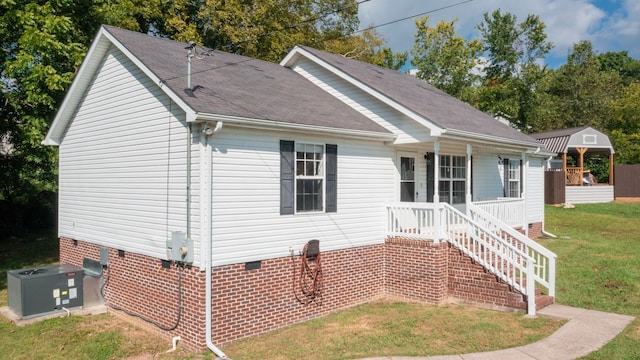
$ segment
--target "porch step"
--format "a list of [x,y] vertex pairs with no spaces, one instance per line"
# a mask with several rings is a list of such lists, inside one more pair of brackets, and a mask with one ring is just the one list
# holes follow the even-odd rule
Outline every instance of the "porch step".
[[536,310],[540,310],[554,303],[554,297],[547,295],[539,293],[539,289],[536,289],[536,297],[535,302],[536,306]]

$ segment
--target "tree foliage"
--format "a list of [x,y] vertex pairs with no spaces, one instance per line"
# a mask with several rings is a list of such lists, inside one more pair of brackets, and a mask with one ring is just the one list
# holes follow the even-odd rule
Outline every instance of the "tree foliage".
[[484,13],[484,22],[478,25],[485,55],[488,59],[488,64],[485,69],[483,79],[483,87],[479,89],[476,105],[483,111],[487,111],[508,120],[516,127],[524,132],[532,132],[537,126],[535,119],[536,106],[540,101],[536,90],[546,71],[546,67],[538,64],[554,46],[547,39],[545,31],[546,26],[537,15],[530,15],[521,23],[517,23],[517,17],[509,13],[502,14],[500,10],[496,10],[491,15]]
[[449,22],[441,21],[434,27],[428,25],[428,16],[416,21],[417,32],[415,36],[415,42],[412,52],[411,64],[419,69],[416,76],[453,96],[464,98],[467,91],[475,84],[479,77],[474,71],[480,64],[479,56],[482,45],[478,40],[466,40],[455,32],[455,20]]
[[593,50],[591,43],[586,40],[575,44],[567,59],[567,63],[563,65],[553,73],[544,91],[550,95],[551,105],[555,110],[554,118],[551,122],[558,126],[568,128],[582,126],[590,126],[604,130],[612,114],[612,102],[622,85],[618,73],[600,71],[601,65]]

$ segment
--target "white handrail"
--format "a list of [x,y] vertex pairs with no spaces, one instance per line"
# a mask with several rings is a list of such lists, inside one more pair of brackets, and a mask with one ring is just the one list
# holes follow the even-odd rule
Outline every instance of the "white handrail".
[[525,210],[525,204],[524,199],[518,198],[501,198],[497,199],[487,200],[473,202],[474,205],[480,208],[494,217],[500,219],[511,227],[524,226],[523,222]]
[[476,206],[475,202],[467,205],[467,210],[473,220],[491,231],[506,242],[525,252],[535,260],[535,266],[533,270],[535,281],[547,288],[549,296],[555,297],[556,254],[513,228],[504,222],[487,212],[483,208]]

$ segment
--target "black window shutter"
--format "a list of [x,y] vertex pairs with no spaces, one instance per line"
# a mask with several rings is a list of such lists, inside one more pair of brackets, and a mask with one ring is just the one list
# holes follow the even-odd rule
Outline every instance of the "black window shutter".
[[337,145],[327,144],[325,152],[326,154],[326,212],[337,212]]
[[504,187],[503,196],[505,197],[509,197],[509,159],[504,158],[503,163],[503,167]]
[[427,184],[427,202],[433,202],[434,198],[434,191],[435,171],[434,167],[435,153],[426,153],[426,163],[427,163],[426,167],[427,169],[426,173],[427,180],[426,178]]
[[294,214],[294,202],[295,160],[294,141],[280,140],[280,168],[281,172],[280,179],[280,214],[285,215]]
[[520,173],[520,192],[519,197],[520,197],[524,189],[523,179],[523,170],[524,172],[523,166],[523,162],[521,158],[520,163],[520,169],[519,167]]

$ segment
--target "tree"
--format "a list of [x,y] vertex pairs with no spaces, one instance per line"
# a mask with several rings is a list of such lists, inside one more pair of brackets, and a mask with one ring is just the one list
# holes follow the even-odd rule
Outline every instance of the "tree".
[[361,35],[355,36],[348,36],[344,39],[327,40],[324,44],[325,50],[350,58],[370,63],[398,71],[406,63],[408,55],[406,52],[402,53],[394,53],[390,48],[382,46],[387,41],[374,30],[366,30],[361,32]]
[[623,88],[619,97],[613,100],[612,105],[612,113],[611,120],[608,125],[608,129],[610,133],[610,138],[617,154],[616,161],[623,164],[640,164],[640,82],[634,82]]
[[557,128],[567,127],[590,126],[600,129],[609,129],[608,124],[612,115],[612,102],[616,97],[622,84],[619,75],[615,72],[604,72],[600,70],[601,66],[590,42],[582,41],[575,44],[567,59],[567,63],[555,71],[543,90],[551,97],[555,112],[553,121]]
[[625,85],[629,85],[632,81],[640,81],[640,61],[634,59],[629,56],[627,51],[622,51],[618,52],[608,52],[603,54],[599,54],[597,57],[600,63],[600,69],[603,71],[613,71],[618,73]]
[[198,45],[274,62],[280,61],[295,44],[309,45],[317,48],[330,50],[326,44],[332,41],[348,41],[360,23],[357,16],[358,6],[357,0],[283,0],[176,0],[153,2],[142,0],[125,0],[117,2],[104,2],[99,9],[109,23],[137,31],[154,33],[160,36],[166,36],[179,41],[195,41]]
[[547,68],[538,64],[554,46],[548,41],[545,31],[546,26],[537,15],[528,15],[524,22],[518,23],[516,16],[508,13],[502,14],[499,9],[490,14],[484,13],[484,23],[478,25],[488,62],[483,77],[483,86],[480,90],[477,105],[481,110],[490,112],[505,118],[522,131],[529,132],[537,128],[536,119],[533,115],[536,111],[535,104],[539,103],[537,88],[545,73]]
[[450,22],[441,21],[434,27],[427,24],[428,16],[416,21],[417,32],[415,36],[415,43],[411,52],[412,56],[411,64],[418,68],[417,77],[426,81],[453,96],[464,99],[464,93],[475,83],[478,77],[473,70],[479,66],[479,55],[481,48],[481,43],[476,40],[467,40],[458,35],[455,30],[455,23],[457,19]]
[[0,158],[3,174],[0,178],[0,199],[15,210],[9,214],[19,216],[19,207],[40,205],[51,210],[53,195],[56,188],[56,149],[41,145],[55,111],[82,60],[97,25],[96,18],[92,16],[91,1],[58,0],[54,2],[2,0],[0,4],[0,38],[2,49],[0,53],[0,77],[2,109],[0,113],[0,135],[4,140],[7,150],[0,154]]

